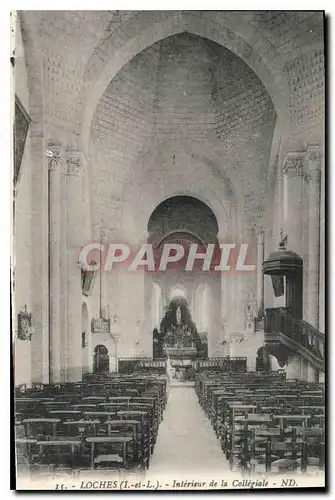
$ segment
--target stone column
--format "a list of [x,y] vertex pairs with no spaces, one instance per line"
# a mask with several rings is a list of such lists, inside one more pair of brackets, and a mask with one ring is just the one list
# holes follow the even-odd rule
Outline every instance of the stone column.
[[264,314],[264,278],[262,266],[264,259],[264,231],[260,231],[257,236],[257,266],[256,270],[257,274],[257,318],[263,318]]
[[67,206],[66,202],[67,194],[66,196],[67,180],[67,165],[64,151],[64,164],[61,170],[60,189],[60,197],[61,201],[60,206],[60,216],[61,220],[60,229],[60,266],[59,270],[60,288],[60,328],[61,342],[62,344],[60,354],[60,360],[61,368],[60,372],[61,382],[66,382],[67,378]]
[[214,276],[208,292],[209,296],[209,301],[208,305],[209,309],[209,313],[208,338],[208,357],[219,357],[221,354],[221,348],[220,344],[222,335],[221,314],[221,281],[220,276]]
[[[308,172],[306,172],[308,181],[308,252],[309,256],[308,261],[308,281],[307,290],[308,296],[307,319],[315,328],[319,329],[320,274],[320,188],[321,158],[319,146],[308,146]],[[308,365],[307,370],[307,381],[315,381],[318,377],[318,373],[312,366]]]
[[307,319],[315,328],[319,329],[319,277],[320,255],[320,164],[320,150],[318,146],[309,146],[308,151],[308,171],[307,175],[309,187],[308,208],[308,238],[309,242],[308,281],[308,300]]
[[284,180],[284,219],[283,228],[288,237],[288,248],[299,254],[303,259],[303,295],[301,298],[304,315],[307,302],[307,289],[306,282],[308,274],[308,261],[309,257],[308,242],[308,200],[306,194],[305,169],[306,171],[306,152],[290,152],[286,154],[283,162]]
[[286,366],[286,378],[289,379],[296,379],[301,380],[301,374],[302,368],[301,357],[298,355],[292,354],[289,359]]
[[86,243],[83,239],[82,230],[84,226],[84,215],[82,193],[82,180],[85,163],[83,154],[79,151],[67,151],[66,156],[66,169],[67,167],[66,190],[67,226],[66,230],[67,248],[67,381],[74,382],[82,380],[82,357],[81,334],[81,307],[82,301],[81,278],[81,271],[78,261],[79,252],[82,245]]
[[[240,331],[243,326],[243,318],[240,311],[241,307],[240,285],[241,279],[240,273],[236,272],[236,268],[232,268],[224,277],[224,281],[229,282],[229,309],[227,312],[227,317],[224,318],[229,339],[232,334]],[[237,245],[231,252],[235,254],[235,256],[239,248],[239,243],[243,243],[241,224],[239,214],[240,211],[238,206],[231,204],[230,221],[230,229],[228,241],[223,239],[222,243],[231,243]],[[222,288],[223,295],[226,289]],[[224,296],[222,300],[226,300]]]
[[[104,318],[108,318],[110,314],[110,304],[108,294],[109,291],[108,286],[108,280],[107,271],[105,273],[104,266],[104,262],[107,256],[105,251],[100,254],[99,283],[99,306],[100,310],[99,312]],[[99,232],[99,240],[104,249],[106,247],[108,240],[108,232],[103,221],[102,220],[101,225]],[[111,269],[108,273],[111,273],[116,270]]]
[[312,365],[308,363],[307,370],[307,378],[308,382],[318,382],[319,380],[319,374],[318,370],[314,369]]
[[320,263],[319,268],[320,266],[319,295],[319,330],[325,334],[325,266],[325,195],[326,191],[325,182],[325,160],[323,154],[321,160],[320,183]]
[[[274,296],[272,284],[270,276],[266,275],[263,277],[264,289],[264,308],[265,310],[269,308],[273,307],[274,301]],[[266,258],[274,250],[273,239],[274,241],[273,234],[273,228],[267,228],[264,235],[265,251],[264,253]]]
[[284,214],[283,229],[288,237],[288,247],[292,250],[302,256],[303,218],[304,170],[304,163],[305,153],[297,152],[288,152],[283,161],[284,179]]
[[60,216],[60,193],[61,170],[64,165],[64,155],[61,142],[49,142],[47,152],[49,176],[49,363],[50,383],[56,383],[61,381],[61,352],[62,344],[61,340],[60,309],[60,252],[61,236],[60,227],[61,223]]
[[238,292],[239,304],[239,331],[235,333],[250,332],[254,332],[254,319],[257,314],[257,287],[258,283],[257,266],[257,241],[253,229],[245,229],[243,232],[243,237],[241,243],[248,244],[247,258],[245,264],[255,266],[254,270],[237,271],[237,275],[239,278],[239,288]]
[[32,219],[31,223],[33,248],[32,253],[32,269],[31,280],[33,288],[31,297],[32,305],[32,320],[33,332],[31,346],[31,376],[32,382],[49,383],[49,292],[48,269],[48,166],[46,154],[46,144],[43,139],[43,131],[39,129],[39,125],[32,123],[32,127],[30,132],[31,154],[31,162],[32,168],[31,181]]
[[[236,283],[236,275],[230,271],[222,271],[220,276],[221,286],[221,315],[219,324],[220,332],[220,356],[228,355],[228,338],[230,337],[231,329],[233,323],[234,311],[234,286]],[[220,244],[235,243],[234,238],[231,236],[232,232],[228,224],[226,226],[218,235],[218,241]],[[234,220],[229,222],[233,224]],[[234,252],[233,248],[230,252]]]

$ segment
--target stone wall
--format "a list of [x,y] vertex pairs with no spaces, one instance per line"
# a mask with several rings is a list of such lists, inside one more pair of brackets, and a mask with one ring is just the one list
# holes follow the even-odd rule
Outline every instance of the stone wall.
[[[30,314],[32,310],[32,301],[31,296],[33,289],[32,273],[33,245],[31,218],[32,218],[31,189],[32,175],[30,153],[31,155],[30,134],[29,128],[26,140],[17,183],[15,187],[14,203],[12,276],[13,290],[13,336],[15,340],[15,380],[19,383],[26,383],[29,387],[31,383],[31,341],[25,341],[17,339],[18,325],[18,314],[25,306]],[[28,86],[28,79],[26,67],[25,49],[22,40],[20,23],[18,17],[13,25],[15,32],[15,64],[14,68],[15,88],[15,95],[20,101],[25,111],[29,117],[30,108]]]
[[[109,238],[127,239],[134,243],[145,240],[147,223],[153,209],[167,197],[184,194],[193,195],[208,204],[217,218],[220,238],[252,232],[265,227],[266,254],[277,245],[280,228],[284,224],[283,201],[283,161],[288,152],[307,152],[311,145],[319,144],[321,153],[321,184],[324,188],[324,96],[322,12],[205,12],[27,11],[19,13],[23,43],[18,36],[15,66],[17,94],[32,120],[22,163],[15,210],[15,232],[21,235],[15,243],[15,306],[20,309],[25,303],[32,315],[35,332],[31,344],[31,380],[48,382],[50,369],[49,306],[48,257],[48,164],[45,153],[49,143],[61,141],[65,160],[69,151],[86,152],[85,167],[78,194],[65,173],[61,174],[59,193],[67,202],[60,205],[60,242],[58,251],[60,256],[59,295],[55,294],[55,304],[59,304],[59,341],[64,347],[60,355],[63,378],[74,377],[70,365],[82,358],[82,352],[75,356],[76,347],[80,344],[80,310],[83,298],[77,285],[76,297],[67,273],[74,261],[67,255],[74,231],[77,247],[98,236],[102,225]],[[142,276],[126,277],[121,274],[106,277],[104,299],[118,318],[114,334],[122,335],[120,355],[150,352],[148,338],[143,345],[137,343],[147,326],[143,308],[150,293]],[[324,198],[321,194],[320,265],[316,270],[310,257],[316,230],[306,215],[306,198],[311,194],[311,184],[304,181],[303,203],[293,209],[298,219],[302,217],[302,251],[306,265],[304,301],[308,310],[319,290],[318,319],[320,329],[324,328]],[[234,316],[241,292],[246,291],[239,312],[244,330],[245,305],[254,301],[256,279],[244,286],[242,281],[221,286],[220,307]],[[96,286],[91,298],[87,299],[90,319],[99,312],[99,295]],[[289,240],[294,241],[294,230],[291,224]],[[73,307],[76,314],[69,320],[68,312]],[[76,325],[76,333],[70,332],[72,319]],[[80,276],[77,267],[72,280]],[[315,289],[318,272],[320,287]],[[311,214],[313,205],[308,201],[308,209]],[[129,321],[129,306],[134,319]]]

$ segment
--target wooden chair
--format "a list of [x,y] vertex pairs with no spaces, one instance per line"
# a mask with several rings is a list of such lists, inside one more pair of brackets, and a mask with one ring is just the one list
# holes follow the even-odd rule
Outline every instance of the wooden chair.
[[77,438],[64,437],[56,438],[54,439],[37,441],[36,445],[39,449],[39,465],[46,466],[51,470],[57,468],[59,468],[73,474],[80,465],[80,449],[82,444],[81,440]]
[[57,427],[61,420],[58,418],[31,418],[27,419],[23,419],[22,423],[25,429],[25,438],[37,438],[43,436],[50,436],[54,438],[56,437],[56,433]]
[[120,435],[107,437],[90,437],[86,439],[86,442],[90,444],[91,448],[91,469],[107,468],[111,470],[120,470],[128,468],[128,443],[132,440],[131,436]]
[[32,446],[37,443],[37,439],[27,438],[21,438],[15,438],[16,456],[16,465],[18,469],[24,472],[30,471],[32,460]]

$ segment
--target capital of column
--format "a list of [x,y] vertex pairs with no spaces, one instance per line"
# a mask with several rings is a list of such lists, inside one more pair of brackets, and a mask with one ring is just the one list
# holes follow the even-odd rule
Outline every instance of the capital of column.
[[312,145],[312,144],[308,146],[307,151],[309,158],[311,161],[320,162],[321,158],[320,144],[316,144]]
[[64,156],[62,142],[58,141],[53,141],[51,140],[47,142],[46,154],[48,169],[50,171],[55,171],[59,165],[63,164],[64,160]]
[[285,156],[283,160],[283,168],[284,174],[290,177],[304,177],[305,173],[305,168],[306,152],[288,152]]
[[259,239],[264,238],[265,233],[265,229],[263,225],[257,224],[255,224],[254,227],[254,233],[258,240]]
[[308,159],[308,170],[307,177],[308,175],[308,180],[314,180],[318,179],[319,174],[321,170],[321,155],[320,146],[318,145],[309,145],[307,149]]
[[66,175],[71,176],[81,177],[84,171],[86,160],[86,159],[84,155],[81,151],[68,150],[67,152],[66,150]]

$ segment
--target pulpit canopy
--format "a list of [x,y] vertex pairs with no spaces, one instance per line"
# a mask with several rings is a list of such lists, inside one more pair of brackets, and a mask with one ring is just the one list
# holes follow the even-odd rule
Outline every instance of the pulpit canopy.
[[280,249],[271,253],[268,257],[263,263],[263,273],[266,275],[274,275],[281,276],[289,274],[298,272],[302,273],[303,263],[303,259],[296,253],[290,250],[282,249]]

